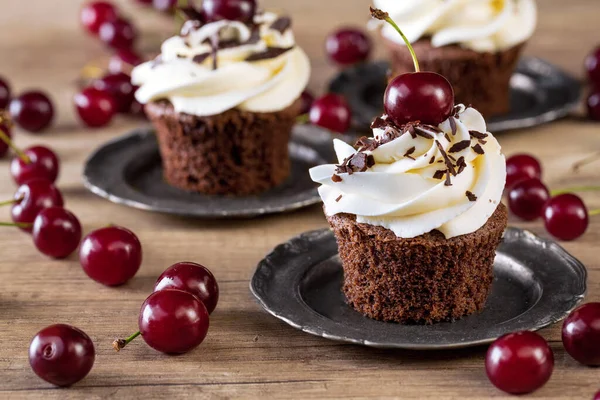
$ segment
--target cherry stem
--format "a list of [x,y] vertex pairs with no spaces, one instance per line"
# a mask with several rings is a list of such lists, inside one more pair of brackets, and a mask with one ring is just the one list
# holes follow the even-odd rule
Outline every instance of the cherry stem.
[[20,202],[21,200],[22,202],[22,198],[18,198],[20,199],[13,199],[0,202],[0,207],[3,207],[9,205],[15,204]]
[[[31,163],[31,160],[23,151],[16,147],[8,135],[5,134],[1,128],[0,130],[0,140],[1,140],[9,146],[18,156],[20,158],[27,164]],[[0,114],[0,124],[4,123],[5,119]]]
[[0,227],[13,227],[26,228],[30,228],[34,225],[31,223],[22,223],[4,222],[0,222]]
[[412,57],[416,72],[420,72],[420,68],[416,54],[410,42],[398,26],[389,15],[388,13],[376,8],[370,7],[371,15],[373,18],[384,21],[391,25],[400,35],[405,43]]
[[597,209],[589,211],[588,215],[591,216],[593,216],[600,215],[600,209]]
[[551,191],[551,195],[554,196],[574,192],[583,192],[600,191],[600,186],[575,186],[577,187],[573,187],[564,189],[559,189]]
[[138,331],[137,332],[130,336],[126,339],[116,339],[112,344],[114,349],[118,352],[122,349],[141,334],[141,333],[142,332]]

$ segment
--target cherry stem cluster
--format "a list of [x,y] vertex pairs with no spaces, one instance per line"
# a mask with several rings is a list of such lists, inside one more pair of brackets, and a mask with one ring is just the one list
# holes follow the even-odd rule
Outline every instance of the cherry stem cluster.
[[138,331],[137,332],[125,339],[116,339],[112,344],[114,349],[118,352],[122,349],[141,334],[141,333],[142,332]]
[[[16,147],[8,135],[0,128],[0,139],[10,147],[18,156],[20,158],[27,164],[31,163],[30,159],[23,151]],[[8,127],[12,127],[12,122],[9,117],[8,118],[4,112],[0,112],[0,125],[4,125]]]
[[389,15],[388,13],[376,8],[371,7],[370,9],[372,17],[376,19],[384,21],[391,25],[400,35],[405,43],[412,57],[415,68],[415,72],[420,72],[420,68],[416,54],[410,42],[395,22]]

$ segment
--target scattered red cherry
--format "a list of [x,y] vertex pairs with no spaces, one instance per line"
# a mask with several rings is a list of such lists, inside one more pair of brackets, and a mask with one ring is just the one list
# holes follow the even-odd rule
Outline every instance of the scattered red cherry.
[[600,91],[596,91],[591,93],[587,99],[587,106],[588,114],[589,118],[596,121],[600,121]]
[[550,197],[549,189],[538,179],[534,178],[521,181],[514,185],[510,191],[508,196],[510,209],[515,215],[524,220],[534,220],[541,217],[544,206]]
[[122,113],[128,113],[134,100],[134,96],[136,88],[132,85],[130,76],[124,73],[118,73],[116,74],[108,74],[101,78],[94,81],[92,86],[97,89],[108,93],[112,96],[116,103],[116,111]]
[[505,335],[498,339],[489,347],[486,357],[486,371],[489,379],[498,389],[511,394],[523,394],[532,392],[542,387],[549,379],[552,374],[554,365],[554,355],[547,343],[541,336],[533,332],[525,331]]
[[142,63],[143,61],[142,57],[137,54],[134,50],[130,49],[121,49],[116,51],[110,59],[108,67],[109,72],[113,74],[126,73],[130,73],[132,67],[136,66]]
[[351,111],[346,101],[342,96],[335,94],[327,94],[314,101],[310,109],[309,116],[310,121],[312,124],[320,126],[334,132],[343,133],[349,129],[351,124]]
[[584,365],[593,366],[600,366],[600,303],[588,303],[578,308],[572,312],[564,322],[562,330],[562,340],[566,351],[576,360]]
[[545,205],[543,209],[543,217],[547,231],[555,237],[561,240],[572,240],[577,238],[584,234],[589,224],[589,218],[587,209],[583,201],[577,196],[573,194],[561,194],[550,199]]
[[46,147],[40,146],[36,146],[25,149],[22,153],[22,155],[14,157],[11,162],[10,169],[11,174],[15,182],[20,186],[30,180],[37,178],[45,179],[51,182],[55,182],[59,173],[59,160],[57,156],[53,151]]
[[586,57],[585,62],[585,67],[590,81],[593,86],[600,88],[600,46],[591,53]]
[[95,359],[95,351],[93,343],[87,334],[75,327],[64,324],[55,324],[47,327],[38,332],[32,340],[29,349],[29,360],[31,368],[41,379],[58,386],[70,386],[83,379],[92,369]]
[[534,157],[527,154],[518,154],[510,157],[506,160],[506,170],[507,174],[506,183],[506,188],[510,189],[513,185],[522,180],[535,178],[541,180],[542,172],[541,163]]
[[21,94],[21,95],[12,99],[9,105],[9,111],[13,122],[22,128],[31,132],[39,132],[47,128],[51,123],[54,116],[54,108],[52,103],[48,96],[42,92],[38,91],[30,91]]
[[[4,140],[0,140],[0,158],[4,157],[8,152],[10,148],[9,144],[5,141]],[[0,130],[5,137],[9,140],[13,139],[12,138],[12,134],[10,128],[9,128],[5,125],[0,123]]]
[[600,400],[600,389],[595,395],[593,399],[594,400]]
[[33,230],[33,237],[34,243],[38,250],[47,256],[58,259],[66,258],[75,251],[81,241],[82,229],[80,223],[76,216],[67,210],[61,207],[50,207],[40,211],[34,221]]
[[85,88],[74,96],[74,101],[77,112],[82,121],[89,127],[101,127],[110,123],[117,110],[116,102],[113,96],[107,92],[93,87]]
[[7,81],[7,80],[2,77],[0,77],[0,109],[6,109],[9,104],[10,100],[11,92],[10,86]]
[[332,61],[342,66],[346,66],[366,61],[370,54],[372,46],[370,38],[360,30],[355,28],[343,28],[337,30],[329,35],[326,40],[326,53]]
[[172,11],[177,5],[178,0],[153,0],[152,3],[153,7],[158,10],[161,11],[165,12]]
[[207,268],[199,264],[191,262],[181,262],[171,266],[160,275],[154,287],[154,292],[166,289],[179,289],[191,293],[200,299],[206,307],[208,313],[211,314],[217,306],[219,295],[219,290],[218,285],[214,276]]
[[80,20],[83,26],[91,33],[95,35],[99,34],[100,26],[105,22],[115,20],[118,16],[117,10],[115,8],[111,3],[104,1],[94,1],[87,4],[81,9],[80,16]]
[[32,224],[41,210],[51,207],[64,207],[64,202],[61,193],[51,182],[45,179],[36,178],[28,181],[18,188],[14,196],[14,202],[11,211],[12,220],[20,226],[24,230],[28,232],[32,232],[32,227],[26,224]]
[[225,19],[235,21],[248,22],[252,21],[256,11],[256,0],[202,0],[201,11],[208,22],[212,22]]
[[137,32],[135,28],[128,20],[119,17],[117,19],[105,21],[100,27],[99,34],[100,39],[109,46],[115,49],[131,49],[137,37]]
[[80,247],[79,254],[81,266],[88,276],[99,283],[109,286],[122,285],[133,277],[139,269],[142,261],[142,246],[136,235],[132,232],[122,227],[112,226],[93,231],[84,238]]
[[310,109],[315,100],[314,96],[309,92],[307,91],[303,91],[301,95],[302,106],[300,115],[308,114],[310,111]]

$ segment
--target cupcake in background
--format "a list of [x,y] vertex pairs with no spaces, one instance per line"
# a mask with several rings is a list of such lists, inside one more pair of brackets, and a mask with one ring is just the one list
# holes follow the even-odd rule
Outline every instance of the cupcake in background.
[[[534,32],[537,21],[537,12],[535,0],[373,0],[376,7],[386,10],[403,31],[413,46],[423,70],[435,72],[445,76],[453,86],[457,102],[475,106],[486,118],[508,112],[510,105],[510,80],[525,44]],[[390,25],[382,25],[381,33],[389,50],[392,66],[392,76],[413,71],[413,61],[402,40]],[[381,25],[374,20],[374,25]]]
[[[310,65],[307,55],[296,45],[289,18],[266,12],[255,12],[253,7],[251,17],[226,19],[218,16],[206,22],[206,13],[187,8],[188,19],[183,26],[180,34],[165,41],[157,58],[135,68],[132,73],[132,83],[140,86],[135,98],[144,105],[146,113],[155,126],[163,162],[164,176],[169,184],[185,190],[218,195],[248,195],[260,193],[281,184],[289,175],[290,167],[288,144],[290,134],[301,108],[301,94],[307,85],[310,74]],[[247,1],[251,7],[255,1]]]

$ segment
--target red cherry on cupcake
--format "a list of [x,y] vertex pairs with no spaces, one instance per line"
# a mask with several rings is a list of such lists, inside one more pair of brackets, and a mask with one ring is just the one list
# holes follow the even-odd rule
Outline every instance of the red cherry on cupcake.
[[143,302],[139,316],[139,331],[126,339],[113,341],[113,346],[118,352],[140,334],[148,345],[158,351],[169,354],[182,354],[190,351],[202,343],[207,333],[209,326],[209,315],[204,304],[195,296],[188,292],[174,289],[165,289],[153,293]]
[[95,351],[93,343],[87,334],[75,327],[63,324],[57,324],[49,326],[38,332],[31,342],[29,349],[29,360],[32,370],[42,379],[57,386],[69,386],[83,379],[92,369],[95,359]]
[[199,298],[205,305],[208,313],[211,314],[217,306],[219,295],[219,290],[218,285],[214,276],[207,268],[199,264],[191,262],[181,262],[171,266],[161,274],[156,283],[154,289],[155,292],[160,290],[169,289],[176,289],[188,292]]
[[43,146],[33,146],[18,153],[19,155],[13,158],[10,165],[10,172],[15,182],[20,186],[30,180],[38,178],[44,179],[55,183],[59,173],[59,160],[56,154],[48,148]]
[[74,102],[77,113],[83,122],[89,127],[95,128],[104,126],[111,122],[112,119],[117,111],[117,103],[115,99],[109,92],[98,89],[94,87],[85,88],[74,96]]
[[32,227],[27,224],[32,224],[41,210],[52,207],[63,207],[64,203],[61,193],[51,182],[45,179],[36,178],[28,181],[18,188],[14,196],[13,204],[11,211],[12,220],[28,232],[32,232]]
[[309,112],[309,119],[311,123],[337,133],[344,133],[350,128],[352,115],[349,107],[346,101],[342,96],[335,94],[326,94],[313,102]]
[[511,394],[523,394],[532,392],[542,387],[549,379],[552,374],[554,366],[554,355],[547,343],[541,336],[533,332],[525,331],[506,335],[496,340],[489,348],[487,352],[485,365],[488,378],[498,389]]
[[432,72],[420,72],[419,64],[414,50],[405,35],[387,13],[371,8],[371,13],[374,18],[386,21],[395,28],[405,42],[412,56],[416,72],[403,74],[396,77],[388,84],[384,96],[384,108],[387,115],[396,125],[400,126],[409,122],[418,121],[425,124],[438,125],[451,115],[454,105],[454,91],[447,79],[440,75]]
[[584,365],[593,366],[600,366],[600,303],[588,303],[576,309],[568,316],[563,325],[562,332],[562,340],[566,351],[576,360]]
[[583,201],[578,196],[568,193],[553,197],[544,205],[542,213],[547,231],[555,237],[561,240],[573,240],[581,236],[587,229],[589,222],[589,216],[588,211]]
[[137,37],[137,32],[134,26],[128,20],[120,17],[112,20],[105,21],[99,28],[99,39],[109,46],[115,49],[131,49]]
[[202,0],[201,11],[208,22],[212,22],[220,20],[228,20],[246,22],[251,22],[256,12],[256,0]]
[[513,186],[508,195],[510,209],[515,215],[524,220],[534,220],[540,217],[545,204],[550,197],[549,189],[537,178],[522,180]]
[[92,85],[95,89],[109,93],[114,99],[116,106],[116,111],[120,113],[126,113],[129,111],[134,100],[134,95],[136,88],[132,85],[130,76],[122,72],[115,74],[108,74],[99,79],[95,80]]
[[54,108],[52,102],[46,94],[40,91],[28,91],[12,99],[9,105],[9,111],[13,122],[26,130],[35,133],[45,130],[51,123],[54,116]]
[[359,29],[351,28],[341,28],[332,33],[327,37],[325,46],[327,54],[332,61],[342,66],[346,66],[366,61],[370,54],[372,46],[371,41],[368,36]]
[[142,247],[140,241],[134,233],[124,228],[115,226],[110,226],[92,232],[83,239],[79,252],[80,262],[83,269],[88,276],[99,283],[109,286],[122,285],[133,277],[139,269],[142,261]]
[[10,85],[8,84],[7,80],[2,77],[0,77],[0,109],[6,109],[9,104],[10,101],[11,91]]
[[67,210],[61,207],[50,207],[40,211],[34,221],[33,230],[33,238],[36,248],[42,253],[50,257],[58,259],[66,258],[75,251],[79,244],[81,239],[82,231],[80,223],[76,216]]
[[526,154],[518,154],[510,157],[506,160],[506,169],[507,175],[506,182],[506,186],[509,190],[513,185],[522,180],[535,178],[541,180],[542,170],[540,162],[533,156]]
[[104,22],[116,19],[118,15],[116,8],[109,2],[103,1],[94,1],[87,4],[81,9],[80,16],[80,20],[83,27],[96,36],[99,33],[100,27]]

